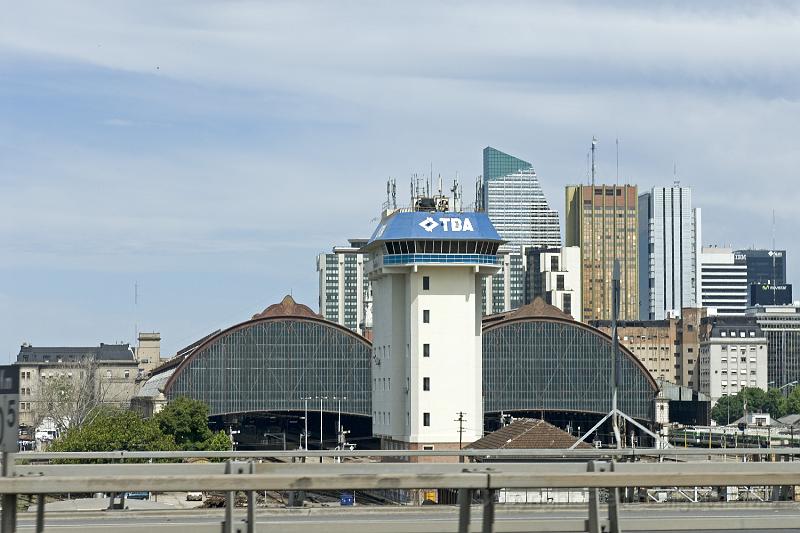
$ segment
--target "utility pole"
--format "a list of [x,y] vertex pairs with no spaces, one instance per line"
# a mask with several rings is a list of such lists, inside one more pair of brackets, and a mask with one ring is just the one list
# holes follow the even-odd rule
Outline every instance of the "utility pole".
[[[459,431],[458,429],[459,437],[459,450],[463,449],[462,448],[463,433],[464,431],[463,424],[465,421],[465,417],[464,419],[465,413],[460,411],[457,413],[458,417],[455,421],[459,422]],[[464,462],[464,457],[460,455],[459,458],[459,462],[462,463]]]

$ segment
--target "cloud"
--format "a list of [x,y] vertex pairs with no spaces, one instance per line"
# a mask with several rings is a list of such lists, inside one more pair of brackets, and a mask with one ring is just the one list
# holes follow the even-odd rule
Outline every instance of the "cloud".
[[[616,179],[614,139],[620,138],[621,179],[646,187],[672,183],[675,162],[682,183],[693,186],[695,203],[704,208],[704,234],[709,241],[767,245],[772,208],[778,219],[778,242],[793,251],[800,243],[790,230],[798,197],[794,184],[800,163],[795,130],[800,117],[800,13],[793,3],[679,2],[662,3],[408,2],[403,4],[185,1],[153,4],[50,1],[9,5],[0,42],[0,235],[5,250],[0,267],[33,287],[40,276],[69,271],[71,282],[89,288],[94,274],[170,276],[185,271],[188,283],[207,272],[219,273],[213,283],[228,284],[245,275],[266,294],[277,295],[291,286],[313,304],[316,297],[315,255],[351,237],[369,235],[385,195],[385,178],[396,177],[402,203],[411,173],[458,176],[470,200],[473,181],[481,171],[480,150],[489,144],[533,162],[552,207],[563,210],[563,185],[585,180],[588,140],[598,135],[600,176],[605,182]],[[186,293],[187,318],[159,317],[184,333],[191,319],[217,323]],[[249,309],[268,302],[243,290],[231,294],[230,307]],[[71,294],[54,283],[53,303],[69,308]],[[34,309],[25,306],[17,326],[35,322]],[[97,315],[90,304],[79,311],[87,324]],[[13,301],[18,295],[0,288]]]

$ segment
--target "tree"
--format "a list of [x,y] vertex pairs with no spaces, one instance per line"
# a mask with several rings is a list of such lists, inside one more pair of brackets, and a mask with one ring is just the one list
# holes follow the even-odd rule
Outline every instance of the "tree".
[[102,408],[97,410],[92,420],[79,426],[72,426],[51,444],[51,451],[113,451],[117,450],[144,451],[176,450],[175,442],[171,435],[165,435],[155,421],[142,419],[136,412]]
[[208,407],[204,402],[184,397],[178,397],[167,404],[163,410],[153,417],[163,433],[173,436],[176,444],[181,450],[230,450],[230,440],[224,432],[213,433],[208,426]]
[[727,425],[734,422],[743,416],[744,412],[743,403],[743,397],[738,394],[733,396],[724,396],[719,399],[711,411],[711,416],[713,420],[722,425]]
[[800,414],[800,386],[795,386],[791,391],[786,399],[786,414]]
[[[719,424],[726,424],[733,423],[744,415],[746,402],[746,412],[767,412],[774,418],[783,417],[789,410],[789,403],[778,388],[772,388],[768,391],[758,388],[752,387],[742,389],[738,394],[731,396],[723,396],[718,400],[711,413],[711,417]],[[800,395],[798,395],[798,407],[800,407]]]
[[770,388],[767,392],[765,404],[763,405],[762,409],[769,413],[773,419],[781,418],[787,414],[787,400],[780,389],[776,388]]

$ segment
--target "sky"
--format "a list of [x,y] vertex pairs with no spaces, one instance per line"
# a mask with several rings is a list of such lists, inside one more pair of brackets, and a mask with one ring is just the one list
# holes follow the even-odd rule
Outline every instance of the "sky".
[[[82,1],[8,2],[0,19],[0,362],[14,360],[23,341],[42,346],[133,342],[136,331],[161,331],[164,356],[208,333],[242,321],[288,294],[317,310],[316,256],[353,237],[369,236],[377,223],[388,177],[396,177],[401,201],[408,194],[410,175],[433,173],[448,182],[458,175],[469,203],[487,144],[532,162],[551,205],[563,213],[565,185],[586,181],[586,155],[593,135],[598,138],[598,181],[636,183],[640,190],[679,182],[692,187],[694,204],[703,209],[703,243],[769,248],[775,212],[777,246],[788,250],[789,282],[795,278],[800,157],[800,6],[785,2],[455,2]],[[619,139],[619,172],[614,140]]]

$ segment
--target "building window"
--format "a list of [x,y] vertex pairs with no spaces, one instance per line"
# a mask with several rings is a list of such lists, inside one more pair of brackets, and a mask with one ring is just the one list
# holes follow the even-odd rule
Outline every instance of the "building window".
[[422,286],[423,290],[427,290],[426,291],[430,289],[430,277],[428,276],[423,276],[422,281]]
[[430,391],[430,378],[428,377],[423,377],[423,391]]
[[434,451],[434,445],[423,445],[423,451]]
[[556,289],[559,290],[564,290],[564,275],[559,274],[556,278]]
[[568,293],[563,295],[563,311],[568,314],[572,314],[571,303],[572,305],[571,298],[571,294]]
[[559,271],[559,257],[557,256],[551,256],[550,261],[550,270],[551,272],[555,272]]
[[427,310],[423,310],[423,323],[430,323],[430,311],[426,309]]
[[424,343],[423,346],[423,357],[430,357],[430,344],[426,343]]
[[428,427],[430,426],[430,413],[428,412],[424,412],[423,415],[423,426]]

